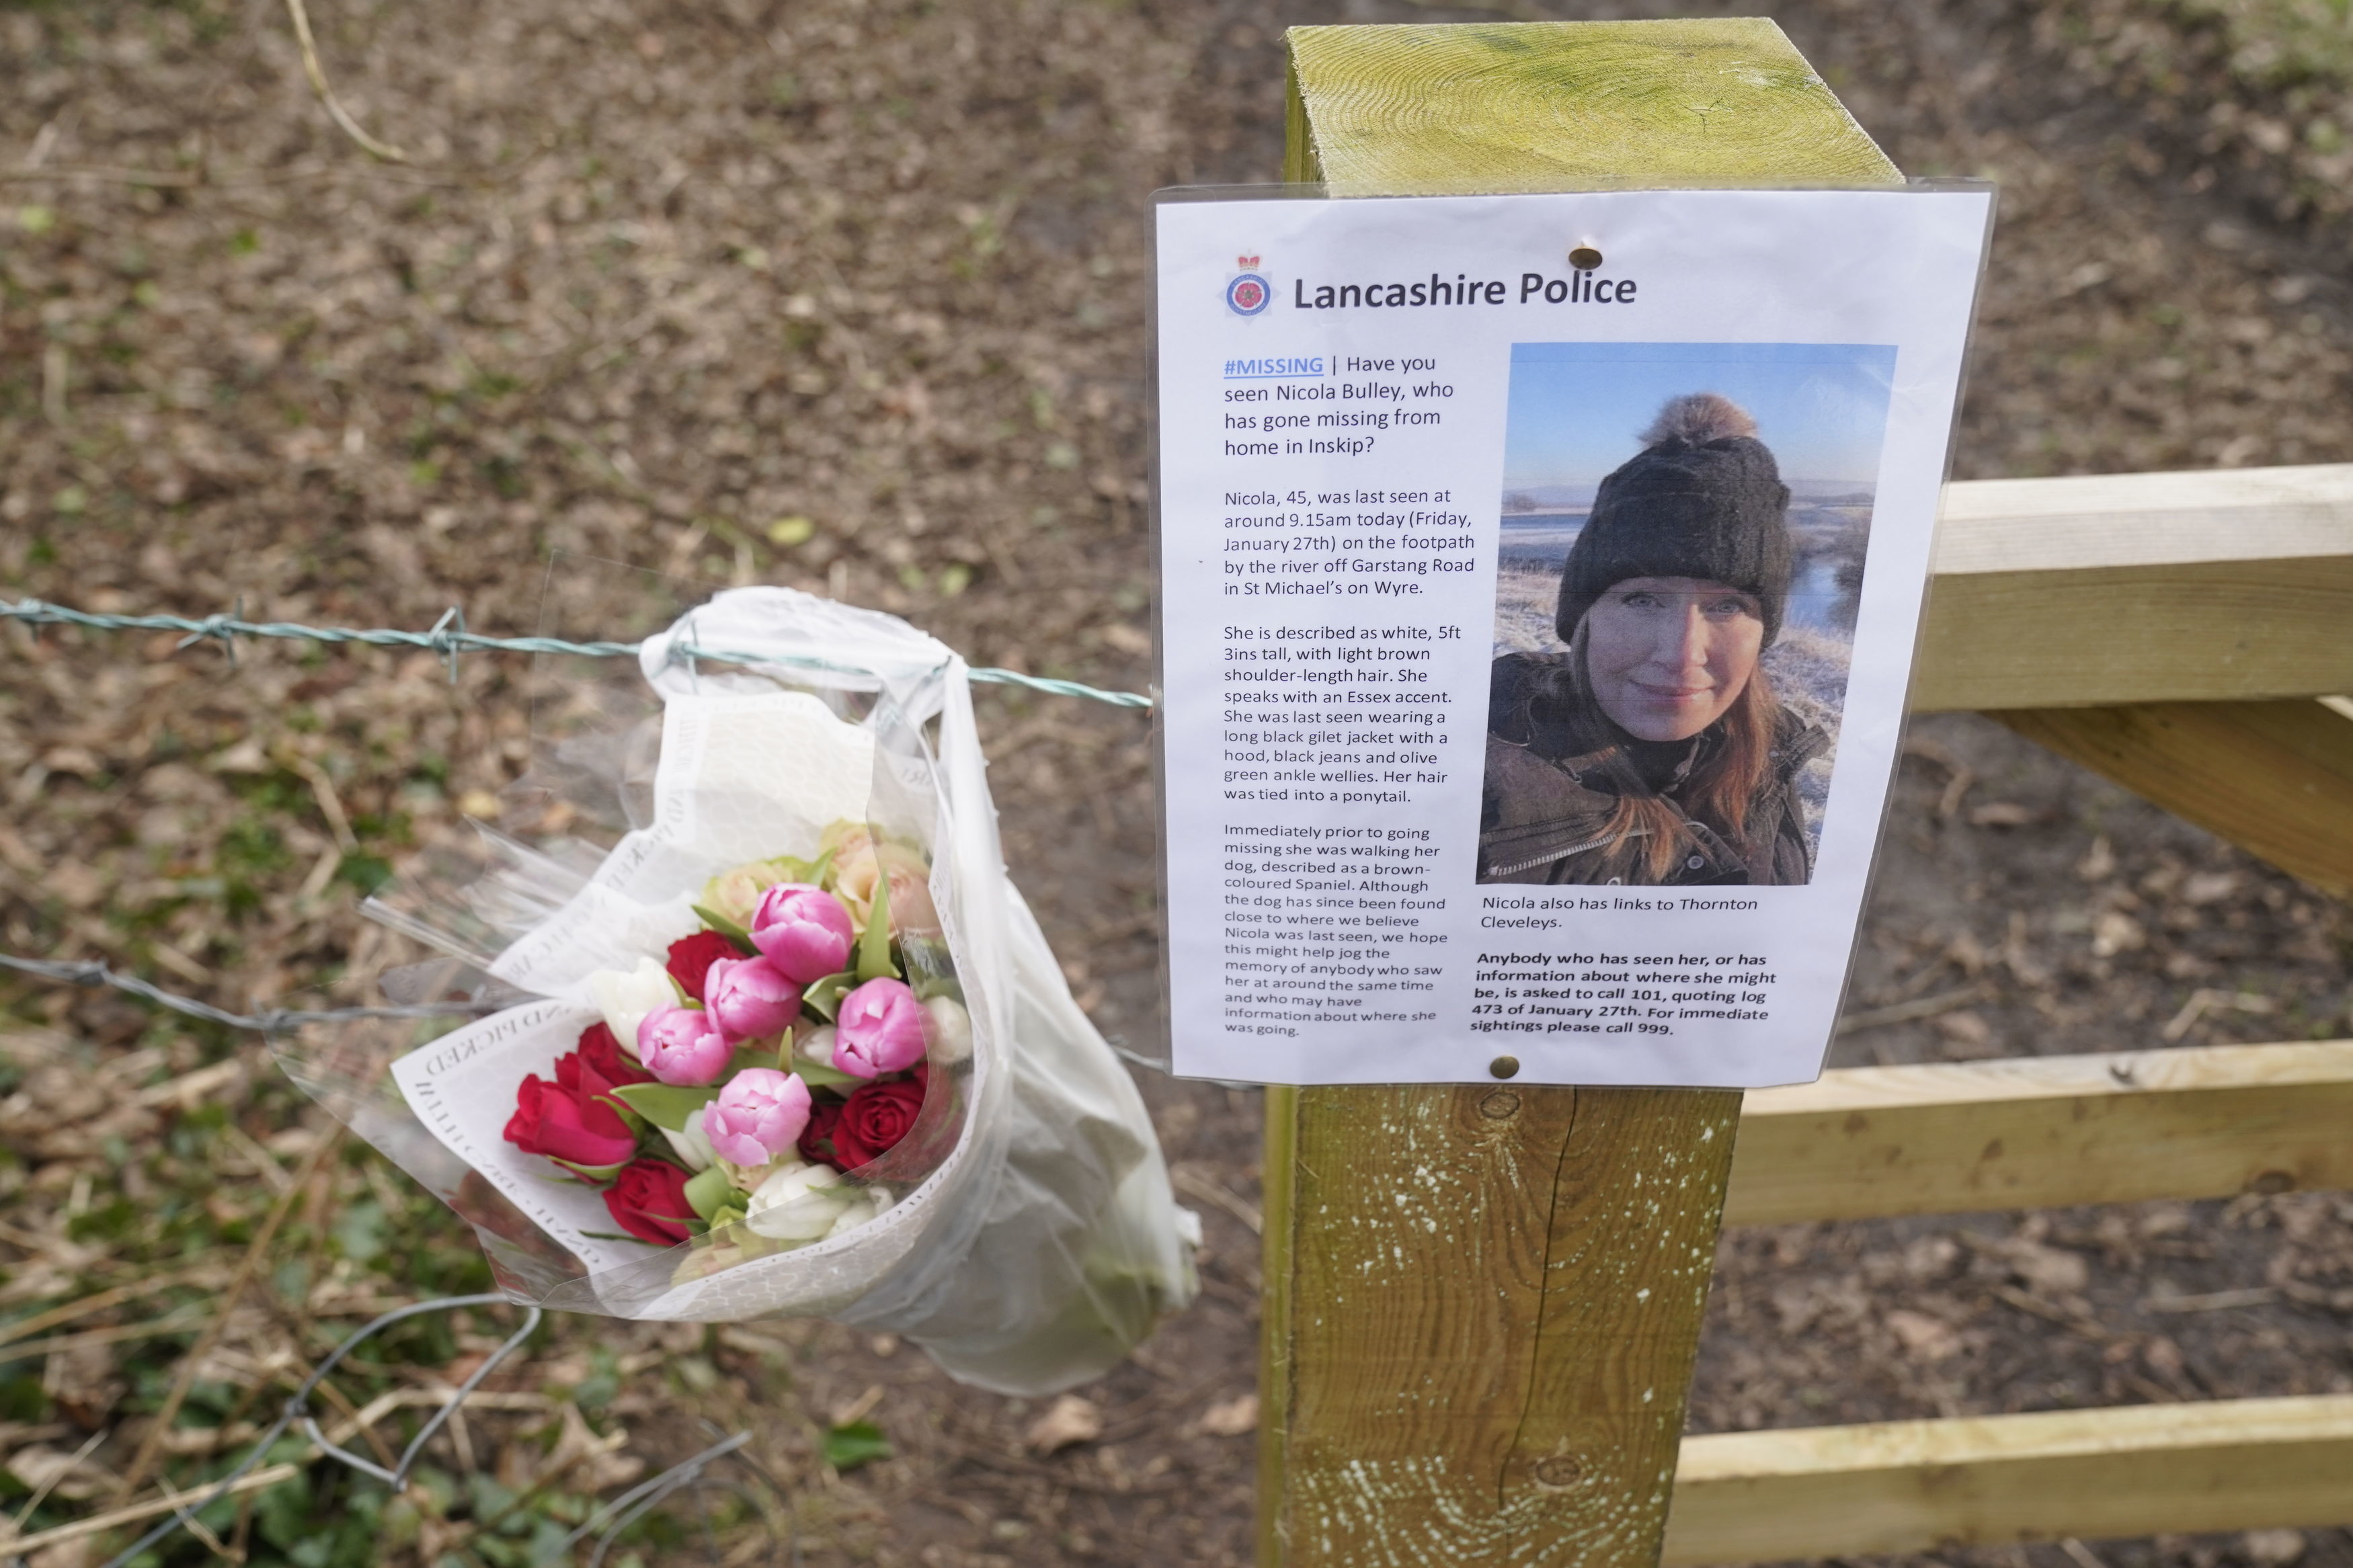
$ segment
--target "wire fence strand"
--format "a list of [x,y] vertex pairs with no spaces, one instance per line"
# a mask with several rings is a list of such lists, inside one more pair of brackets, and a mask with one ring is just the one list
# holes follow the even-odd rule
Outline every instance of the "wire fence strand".
[[38,960],[0,952],[0,968],[66,984],[115,989],[181,1014],[234,1028],[262,1033],[276,1033],[307,1025],[373,1018],[438,1018],[488,1010],[487,1005],[456,1002],[389,1006],[362,1006],[313,1010],[272,1009],[254,1014],[236,1013],[165,990],[135,976],[121,974],[100,962]]
[[[67,626],[99,631],[148,630],[181,633],[180,647],[205,641],[219,641],[234,664],[237,637],[307,641],[328,646],[347,645],[413,648],[442,657],[455,680],[459,655],[468,652],[512,652],[603,658],[637,657],[640,642],[607,640],[578,641],[542,637],[492,637],[467,630],[461,612],[452,607],[428,630],[316,626],[296,622],[245,620],[241,602],[233,612],[195,618],[166,615],[131,616],[79,610],[32,598],[0,603],[0,621],[13,621],[34,627]],[[969,668],[968,678],[976,683],[1008,685],[1138,710],[1155,707],[1155,699],[1143,693],[1100,689],[1079,682],[992,667]],[[793,662],[765,656],[681,643],[673,649],[678,657],[738,663]]]

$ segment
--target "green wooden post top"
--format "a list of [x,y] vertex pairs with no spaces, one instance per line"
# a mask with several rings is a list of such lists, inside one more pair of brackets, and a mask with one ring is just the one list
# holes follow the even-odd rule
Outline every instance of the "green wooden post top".
[[1886,184],[1903,177],[1772,21],[1762,18],[1293,27],[1288,33],[1293,72],[1319,175],[1339,195],[1362,195],[1777,184]]

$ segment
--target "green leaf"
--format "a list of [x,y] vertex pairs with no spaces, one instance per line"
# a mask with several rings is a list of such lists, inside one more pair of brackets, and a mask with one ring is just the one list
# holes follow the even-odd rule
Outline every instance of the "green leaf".
[[612,1092],[655,1126],[673,1131],[685,1131],[690,1118],[718,1096],[720,1086],[687,1087],[647,1083],[620,1086]]
[[385,1249],[387,1221],[381,1205],[371,1200],[361,1200],[342,1211],[332,1226],[334,1237],[343,1255],[354,1262],[364,1263],[380,1255]]
[[749,956],[757,952],[748,932],[744,928],[718,912],[699,904],[690,906],[694,913],[711,929],[725,936]]
[[47,1407],[47,1400],[39,1375],[19,1375],[0,1383],[0,1419],[29,1425],[37,1424]]
[[689,1178],[684,1186],[685,1196],[696,1214],[707,1223],[734,1196],[734,1189],[726,1173],[716,1165]]
[[887,875],[877,875],[869,921],[858,944],[856,973],[860,982],[895,973],[891,959],[891,920],[889,905],[889,880]]
[[733,1226],[741,1225],[747,1217],[746,1210],[743,1206],[732,1205],[715,1209],[709,1222],[712,1231],[715,1233]]
[[609,1093],[594,1097],[598,1101],[609,1107],[621,1118],[632,1135],[642,1136],[645,1131],[644,1120],[626,1102]]
[[842,996],[854,987],[858,978],[852,972],[846,971],[818,978],[804,989],[802,1002],[804,1009],[829,1022],[834,1020]]
[[578,1164],[553,1156],[548,1156],[554,1163],[571,1173],[582,1182],[600,1187],[611,1183],[629,1162],[623,1162],[604,1165],[593,1166]]
[[789,1069],[801,1078],[805,1085],[812,1089],[826,1089],[861,1085],[868,1080],[842,1071],[828,1064],[797,1055],[791,1058]]
[[836,1471],[846,1473],[871,1462],[891,1458],[893,1450],[887,1439],[871,1421],[860,1421],[847,1425],[829,1427],[822,1441],[822,1457]]
[[592,1412],[608,1404],[617,1395],[620,1386],[620,1376],[617,1358],[607,1347],[595,1346],[589,1352],[590,1373],[572,1392],[573,1402],[584,1412]]
[[803,880],[808,885],[817,886],[829,892],[836,890],[829,885],[833,868],[834,850],[827,847],[815,862],[807,863],[807,873]]
[[756,1068],[773,1070],[780,1066],[780,1053],[778,1048],[749,1046],[737,1046],[732,1054],[727,1077],[732,1079],[733,1075],[747,1068]]

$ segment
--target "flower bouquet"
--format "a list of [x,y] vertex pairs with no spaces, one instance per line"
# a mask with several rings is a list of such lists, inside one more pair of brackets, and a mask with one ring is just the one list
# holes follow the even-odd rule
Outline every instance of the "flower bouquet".
[[961,660],[902,621],[777,588],[727,591],[641,647],[638,684],[569,705],[588,720],[535,742],[532,775],[571,818],[612,826],[606,843],[553,836],[530,844],[481,829],[488,867],[470,881],[392,890],[370,912],[448,955],[384,977],[390,998],[448,1016],[306,1032],[274,1043],[293,1079],[475,1225],[499,1284],[518,1300],[636,1319],[719,1321],[816,1315],[902,1334],[962,1379],[1010,1393],[1040,1394],[1102,1373],[1192,1292],[1193,1216],[1175,1207],[1156,1142],[1134,1083],[1076,1006],[1030,914],[1004,872]]
[[[524,1077],[502,1139],[600,1194],[617,1232],[598,1235],[666,1247],[739,1226],[741,1252],[793,1248],[851,1230],[887,1206],[889,1190],[845,1181],[902,1144],[923,1107],[933,1048],[953,1065],[969,1055],[969,1016],[951,994],[917,997],[893,929],[937,936],[919,849],[873,839],[863,826],[841,821],[824,831],[814,860],[777,855],[711,878],[694,909],[701,925],[628,973],[600,971],[588,983],[601,1015],[551,1067],[553,1078]],[[691,1255],[677,1266],[691,1274],[706,1264]],[[889,894],[893,875],[902,880],[896,915]]]

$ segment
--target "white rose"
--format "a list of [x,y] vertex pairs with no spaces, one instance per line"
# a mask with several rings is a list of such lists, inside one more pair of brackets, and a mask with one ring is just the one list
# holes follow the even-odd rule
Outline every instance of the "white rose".
[[644,1017],[659,1008],[679,1005],[679,994],[662,963],[650,957],[641,957],[634,970],[627,973],[607,970],[592,973],[587,983],[590,994],[620,1046],[634,1054],[638,1047],[638,1029]]
[[971,1021],[967,1011],[953,998],[943,995],[934,997],[923,1005],[931,1023],[930,1050],[933,1061],[941,1066],[949,1066],[961,1062],[969,1057],[972,1045]]
[[797,1048],[799,1055],[807,1059],[831,1068],[838,1032],[836,1026],[828,1024],[818,1026],[800,1041]]
[[663,1128],[658,1129],[690,1171],[700,1172],[709,1169],[715,1161],[715,1152],[702,1128],[698,1115],[690,1117],[686,1129],[681,1131]]
[[862,1194],[848,1202],[826,1234],[827,1238],[840,1235],[865,1224],[876,1216],[877,1208],[869,1197]]
[[826,1236],[844,1208],[857,1196],[856,1189],[844,1186],[841,1173],[825,1165],[796,1163],[783,1165],[773,1171],[749,1197],[745,1223],[753,1232],[772,1240],[805,1243]]

